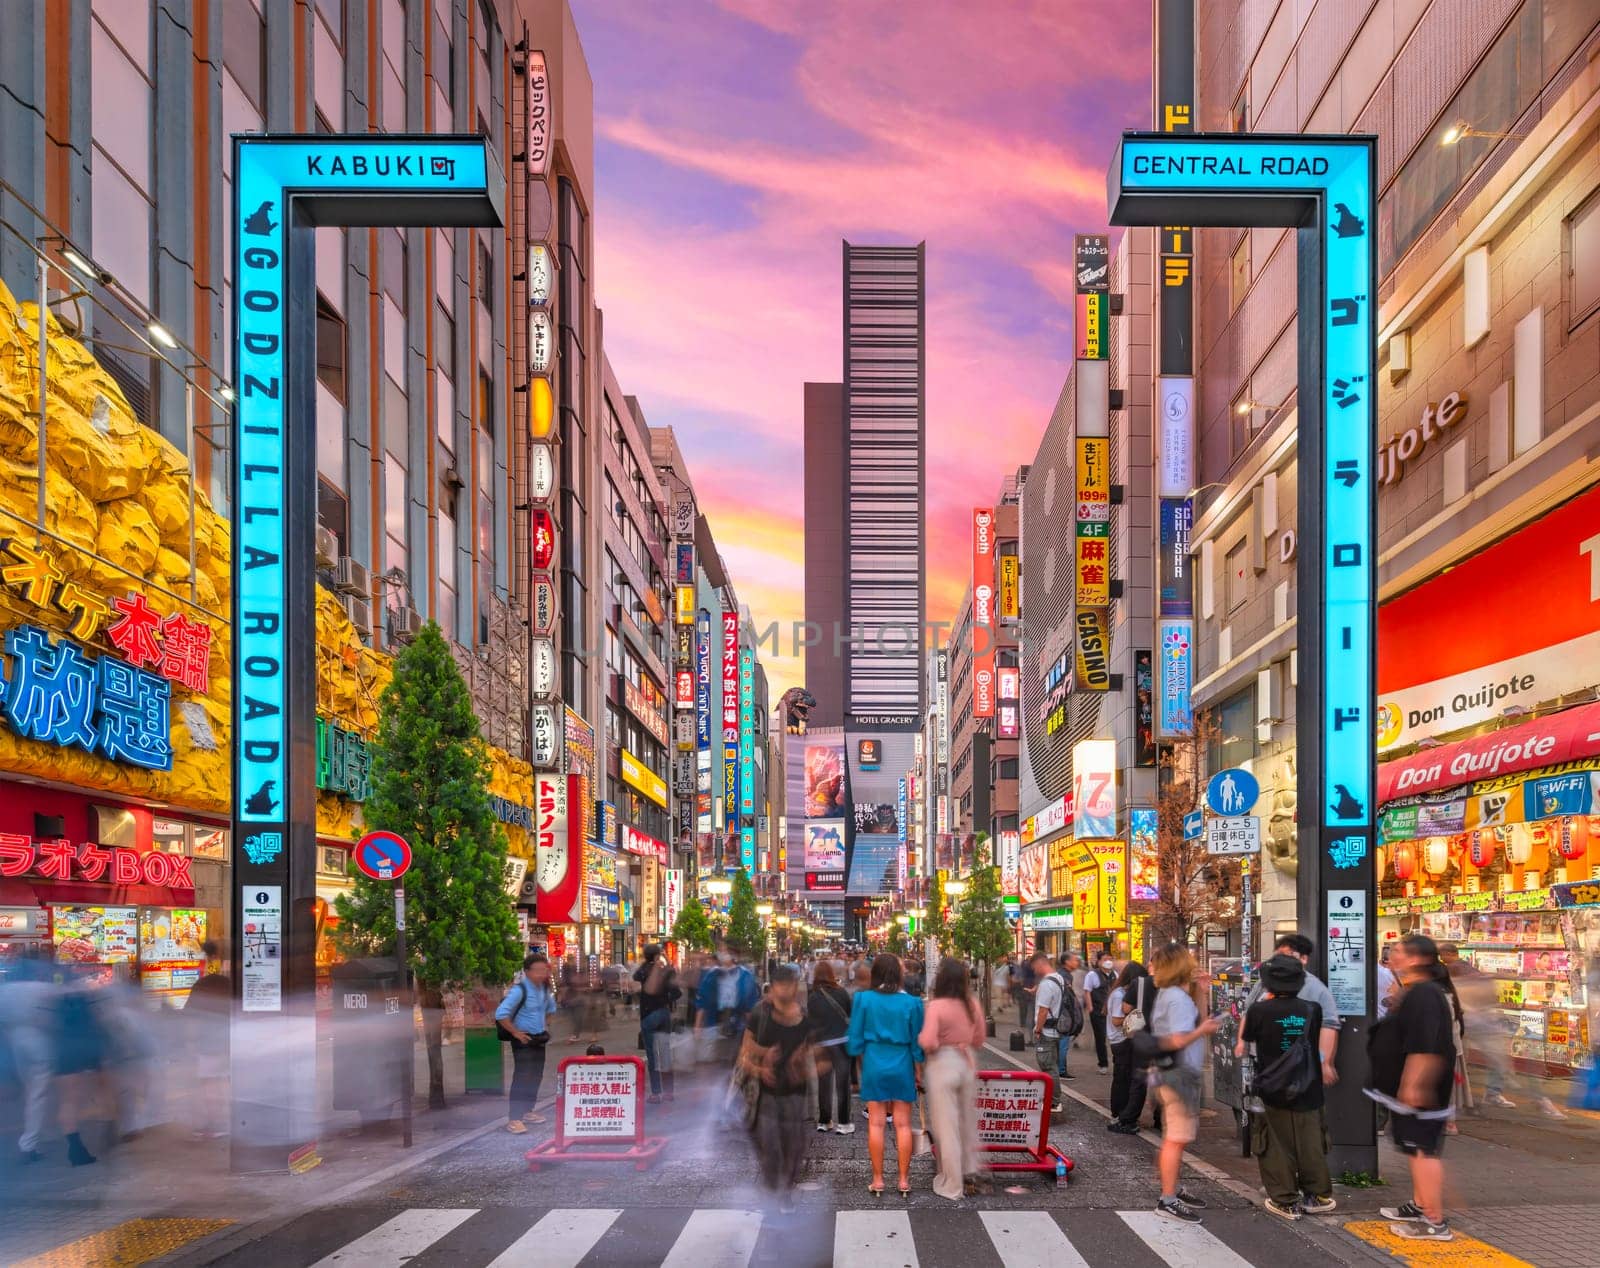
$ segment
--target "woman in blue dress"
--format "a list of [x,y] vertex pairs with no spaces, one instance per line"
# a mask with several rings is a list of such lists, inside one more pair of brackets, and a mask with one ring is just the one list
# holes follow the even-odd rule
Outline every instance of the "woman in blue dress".
[[899,1194],[909,1196],[909,1166],[912,1149],[911,1108],[916,1099],[924,1055],[917,1039],[923,1023],[923,1000],[902,992],[902,966],[897,956],[881,953],[872,961],[870,990],[859,991],[853,999],[846,1047],[849,1054],[861,1056],[860,1098],[867,1106],[869,1121],[869,1154],[873,1173],[869,1192],[877,1199],[883,1194],[885,1120],[892,1115],[895,1130]]

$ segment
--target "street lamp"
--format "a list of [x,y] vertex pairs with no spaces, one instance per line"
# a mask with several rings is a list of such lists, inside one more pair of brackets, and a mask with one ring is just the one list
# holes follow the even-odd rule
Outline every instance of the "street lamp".
[[1457,120],[1449,126],[1441,136],[1440,145],[1444,147],[1453,146],[1463,139],[1473,138],[1478,139],[1523,139],[1525,134],[1485,131],[1474,128],[1461,120]]

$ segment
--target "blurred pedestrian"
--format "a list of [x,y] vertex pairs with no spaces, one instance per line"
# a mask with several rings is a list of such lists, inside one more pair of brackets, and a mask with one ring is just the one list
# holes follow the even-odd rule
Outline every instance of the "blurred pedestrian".
[[640,989],[639,996],[640,1029],[645,1054],[650,1087],[649,1100],[654,1103],[662,1099],[673,1100],[674,1076],[672,1057],[672,1004],[683,994],[676,981],[676,972],[657,943],[645,947],[643,963],[633,976]]
[[[1041,958],[1039,953],[1017,964],[1011,979],[1011,987],[1018,1009],[1019,1027],[1025,1035],[1030,1035],[1034,1030],[1035,995],[1038,977],[1034,964]],[[1044,957],[1047,965],[1049,957]]]
[[702,951],[692,951],[688,953],[686,965],[680,976],[685,998],[685,1024],[691,1028],[694,1024],[699,986],[705,969],[706,957]]
[[854,1134],[856,1128],[850,1116],[851,1060],[845,1050],[852,1005],[851,996],[837,983],[833,966],[826,960],[813,965],[813,978],[807,1010],[815,1042],[828,1059],[826,1069],[818,1062],[818,1108],[817,1131],[826,1132],[831,1127],[840,1135]]
[[941,959],[917,1041],[925,1055],[925,1084],[933,1137],[938,1143],[938,1172],[933,1184],[935,1194],[953,1200],[993,1189],[983,1172],[976,1122],[976,1052],[983,1048],[987,1030],[983,1013],[970,988],[966,965],[952,956]]
[[1157,991],[1148,1037],[1134,1041],[1151,1050],[1152,1082],[1162,1118],[1163,1137],[1157,1162],[1161,1193],[1156,1206],[1157,1214],[1186,1223],[1202,1222],[1196,1211],[1207,1203],[1179,1187],[1183,1153],[1196,1135],[1206,1038],[1217,1031],[1220,1023],[1213,1017],[1202,1021],[1191,993],[1196,965],[1189,950],[1171,943],[1154,954],[1150,967]]
[[54,1065],[60,1125],[68,1145],[68,1159],[74,1167],[93,1164],[98,1159],[87,1150],[80,1136],[81,1119],[99,1101],[109,1054],[105,1004],[101,997],[103,987],[79,984],[70,985],[55,996]]
[[858,992],[853,1000],[846,1050],[861,1058],[860,1097],[867,1105],[869,1124],[869,1156],[873,1173],[868,1192],[875,1198],[882,1198],[883,1187],[885,1123],[892,1116],[897,1148],[898,1190],[902,1197],[909,1196],[909,1165],[911,1153],[911,1108],[916,1099],[923,1054],[917,1039],[924,1019],[923,1001],[902,991],[903,971],[898,957],[885,953],[876,956],[870,967],[870,989]]
[[1242,1058],[1247,1044],[1253,1044],[1256,1058],[1254,1087],[1265,1108],[1254,1120],[1252,1147],[1257,1156],[1267,1211],[1286,1220],[1297,1220],[1304,1214],[1326,1214],[1336,1209],[1325,1151],[1324,1092],[1318,1047],[1322,1024],[1320,1005],[1301,996],[1306,967],[1295,955],[1274,955],[1261,965],[1262,996],[1247,1009],[1233,1052]]
[[1395,1145],[1407,1156],[1414,1198],[1398,1206],[1379,1209],[1395,1234],[1412,1240],[1449,1241],[1454,1239],[1444,1211],[1444,1172],[1441,1156],[1445,1126],[1452,1114],[1451,1097],[1454,1074],[1455,1039],[1452,1009],[1441,980],[1449,977],[1432,939],[1413,932],[1391,950],[1391,963],[1401,983],[1401,995],[1389,1014],[1374,1026],[1368,1045],[1371,1071],[1367,1095],[1390,1110],[1390,1128]]
[[1129,961],[1122,970],[1107,1002],[1108,1038],[1112,1064],[1112,1080],[1109,1102],[1112,1120],[1107,1126],[1108,1131],[1124,1134],[1137,1134],[1147,1094],[1147,1067],[1135,1058],[1135,1045],[1130,1041],[1133,1034],[1146,1029],[1154,1001],[1154,985],[1145,967],[1137,961]]
[[[1054,969],[1042,953],[1034,957],[1034,968],[1039,980],[1035,995],[1034,1026],[1036,1053],[1041,1071],[1051,1074],[1059,1080],[1075,1079],[1068,1066],[1068,1055],[1073,1039],[1082,1031],[1084,1020],[1081,999],[1073,985],[1072,974],[1081,961],[1075,952],[1063,953]],[[1062,1090],[1058,1088],[1052,1113],[1063,1112]]]
[[196,1139],[214,1139],[226,1136],[228,1116],[229,1042],[232,1007],[232,983],[223,963],[220,943],[207,939],[202,948],[207,961],[206,970],[190,991],[182,1013],[187,1048],[194,1058],[191,1066],[198,1094],[193,1134]]
[[738,1061],[744,1073],[760,1084],[752,1130],[764,1186],[780,1196],[780,1209],[786,1213],[794,1210],[793,1191],[805,1159],[807,1100],[812,1062],[824,1063],[829,1059],[814,1048],[811,1027],[798,1001],[799,973],[792,964],[777,965],[771,976],[769,997],[754,1008],[742,1036]]
[[512,1045],[513,1075],[510,1088],[507,1130],[515,1135],[525,1133],[527,1123],[543,1123],[548,1120],[535,1109],[545,1064],[545,1048],[549,1041],[548,1018],[558,1011],[558,1003],[551,983],[548,959],[543,953],[532,952],[524,956],[522,973],[509,989],[496,1010],[495,1017],[502,1039]]
[[761,1002],[762,995],[754,974],[749,968],[736,962],[731,946],[725,942],[718,945],[715,965],[703,974],[698,992],[696,1022],[697,1040],[704,1056],[727,1069],[737,1057],[749,1014]]
[[1108,1030],[1108,1000],[1116,978],[1113,957],[1108,953],[1102,953],[1094,966],[1086,975],[1084,981],[1084,1001],[1093,1037],[1098,1070],[1102,1074],[1109,1073]]
[[585,1009],[577,959],[575,955],[567,955],[561,965],[557,998],[560,1010],[565,1013],[573,1032],[564,1042],[574,1044],[581,1042],[584,1022]]
[[18,1144],[22,1163],[36,1163],[45,1157],[40,1150],[47,1126],[53,1072],[54,992],[47,980],[49,966],[42,956],[24,956],[8,962],[6,974],[0,978],[0,1039],[7,1047],[20,1093],[22,1129]]

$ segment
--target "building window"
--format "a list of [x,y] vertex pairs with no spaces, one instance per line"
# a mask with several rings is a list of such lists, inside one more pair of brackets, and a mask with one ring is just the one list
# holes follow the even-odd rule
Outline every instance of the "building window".
[[1249,539],[1242,538],[1227,551],[1225,558],[1225,591],[1227,612],[1231,615],[1242,607],[1249,596],[1250,571],[1248,555]]
[[1600,188],[1568,219],[1569,261],[1569,328],[1578,325],[1600,309]]
[[344,494],[325,479],[319,478],[317,483],[318,501],[317,505],[318,525],[332,532],[336,540],[338,552],[342,555],[347,553],[348,531],[348,501]]
[[1208,768],[1217,771],[1239,766],[1255,757],[1257,751],[1255,705],[1255,689],[1251,686],[1224,700],[1215,711],[1218,730],[1208,752]]
[[223,57],[225,67],[258,112],[265,113],[266,58],[265,22],[255,6],[248,3],[222,5],[223,27]]
[[[1392,226],[1392,249],[1380,265],[1385,272],[1392,268],[1486,161],[1506,158],[1516,143],[1500,135],[1519,131],[1518,122],[1594,27],[1593,0],[1527,0],[1465,81],[1396,176],[1384,204]],[[1462,127],[1471,128],[1473,135],[1460,135]]]
[[1237,133],[1247,132],[1249,128],[1249,109],[1248,80],[1236,98],[1230,111],[1230,122],[1231,130]]
[[346,345],[347,341],[345,321],[319,293],[317,301],[316,333],[317,376],[319,381],[341,405],[347,404],[346,385]]
[[1233,251],[1230,258],[1229,285],[1229,310],[1230,314],[1236,311],[1242,303],[1249,288],[1251,278],[1250,233],[1246,231]]

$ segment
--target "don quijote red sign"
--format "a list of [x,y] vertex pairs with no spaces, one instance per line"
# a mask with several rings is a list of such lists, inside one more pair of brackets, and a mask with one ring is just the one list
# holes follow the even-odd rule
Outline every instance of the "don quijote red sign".
[[0,877],[8,878],[30,876],[48,880],[97,882],[115,885],[143,884],[188,889],[194,888],[189,857],[152,850],[144,852],[83,842],[75,845],[64,839],[38,839],[22,834],[0,833]]

